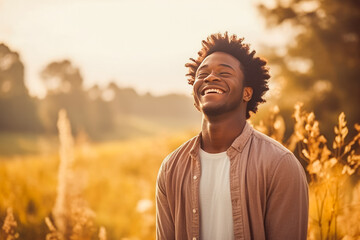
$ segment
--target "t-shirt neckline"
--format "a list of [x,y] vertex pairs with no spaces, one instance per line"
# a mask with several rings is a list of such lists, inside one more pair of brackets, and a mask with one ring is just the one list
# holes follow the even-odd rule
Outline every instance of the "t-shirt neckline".
[[221,159],[227,157],[227,153],[226,151],[218,153],[209,153],[205,151],[201,148],[200,147],[199,153],[201,158],[203,157],[207,159]]

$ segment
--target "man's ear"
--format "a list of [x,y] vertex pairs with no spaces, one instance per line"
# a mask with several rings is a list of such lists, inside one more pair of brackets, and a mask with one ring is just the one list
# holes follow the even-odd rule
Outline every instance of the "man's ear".
[[200,112],[200,109],[198,103],[195,102],[194,105],[196,109]]
[[253,89],[250,87],[244,87],[243,94],[243,99],[245,102],[249,102],[251,100],[253,93]]

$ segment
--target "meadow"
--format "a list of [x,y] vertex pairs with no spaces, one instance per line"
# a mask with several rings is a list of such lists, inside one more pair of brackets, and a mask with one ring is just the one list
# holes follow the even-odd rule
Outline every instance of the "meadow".
[[[0,240],[23,239],[43,240],[68,239],[74,240],[107,239],[155,239],[155,183],[158,169],[164,157],[188,139],[196,134],[195,130],[144,137],[127,140],[98,143],[91,142],[84,134],[73,137],[71,133],[71,126],[66,113],[63,109],[59,114],[58,124],[59,138],[50,137],[5,135],[1,137],[2,154],[0,158]],[[302,110],[302,104],[297,104],[294,113],[295,127],[290,137],[284,140],[285,126],[278,108],[274,107],[268,117],[253,127],[276,139],[293,151],[305,168],[308,176],[310,193],[309,240],[322,239],[342,239],[347,240],[360,239],[360,183],[359,179],[360,155],[360,125],[355,125],[357,135],[347,136],[349,132],[344,114],[339,114],[338,125],[334,127],[335,137],[334,141],[327,140],[320,132],[319,123],[313,113],[308,113]]]
[[[62,196],[66,202],[76,202],[82,206],[68,208],[81,210],[79,221],[84,221],[82,228],[84,233],[80,233],[81,239],[93,239],[103,225],[108,239],[153,239],[155,228],[154,208],[155,184],[158,169],[164,157],[195,133],[191,131],[168,136],[164,135],[152,137],[137,138],[132,140],[94,144],[89,142],[85,137],[72,138],[68,131],[69,126],[61,127],[60,140],[52,139],[50,145],[59,145],[60,153],[55,147],[42,154],[26,152],[26,145],[40,147],[43,140],[30,136],[22,140],[21,146],[15,144],[18,149],[25,145],[22,149],[24,154],[12,156],[8,154],[1,157],[0,164],[0,226],[5,225],[5,215],[10,207],[17,223],[11,235],[19,234],[19,239],[46,239],[46,235],[51,232],[45,221],[46,216],[54,223],[54,207]],[[5,235],[4,228],[0,235],[0,239],[6,239]],[[65,224],[72,224],[69,216]],[[65,204],[60,207],[70,207]],[[13,141],[19,137],[15,135]],[[90,236],[83,236],[85,233]],[[63,192],[58,188],[63,188]]]

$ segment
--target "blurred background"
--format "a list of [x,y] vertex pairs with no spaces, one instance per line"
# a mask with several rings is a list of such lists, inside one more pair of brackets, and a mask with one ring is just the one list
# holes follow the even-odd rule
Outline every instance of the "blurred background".
[[[225,1],[121,0],[31,0],[0,0],[0,227],[0,240],[10,236],[27,239],[155,239],[155,215],[154,194],[157,171],[164,157],[200,130],[201,117],[193,105],[191,86],[187,84],[185,63],[200,50],[202,40],[212,33],[228,31],[244,38],[260,56],[268,59],[271,75],[270,90],[266,95],[267,101],[251,119],[252,124],[269,135],[281,132],[274,137],[295,152],[308,172],[309,182],[319,183],[319,173],[308,167],[318,159],[307,156],[302,149],[310,146],[298,144],[307,136],[295,139],[297,123],[312,124],[308,114],[313,111],[320,133],[328,140],[315,147],[321,150],[333,147],[333,151],[318,160],[336,160],[342,170],[349,165],[349,180],[353,189],[358,182],[359,130],[353,126],[360,121],[360,4],[358,0],[262,0]],[[358,239],[360,231],[357,223],[338,231],[336,214],[331,215],[331,209],[338,209],[339,217],[344,211],[335,197],[335,203],[328,203],[329,214],[327,222],[317,214],[314,218],[311,239]],[[294,116],[294,107],[301,101],[305,120]],[[322,224],[330,227],[322,230]]]

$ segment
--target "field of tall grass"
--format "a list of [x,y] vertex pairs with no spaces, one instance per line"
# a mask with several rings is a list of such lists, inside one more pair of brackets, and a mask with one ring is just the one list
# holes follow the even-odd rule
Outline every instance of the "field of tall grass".
[[[55,151],[50,146],[46,152],[36,151],[36,147],[32,141],[23,140],[29,151],[25,154],[14,156],[6,154],[0,157],[0,240],[23,239],[42,240],[69,239],[73,240],[116,239],[155,239],[155,183],[158,169],[164,157],[196,133],[196,131],[134,139],[126,141],[102,143],[93,143],[87,139],[86,135],[72,136],[71,129],[66,112],[61,110],[58,118],[59,140]],[[328,140],[320,133],[319,124],[314,114],[303,111],[301,104],[297,104],[294,113],[295,126],[292,134],[288,139],[284,139],[285,125],[278,108],[274,107],[270,115],[254,127],[281,142],[297,155],[307,172],[310,190],[310,211],[308,239],[360,239],[360,180],[359,176],[360,158],[360,125],[355,126],[357,135],[349,137],[344,113],[339,115],[338,124],[334,129],[336,136],[334,140]]]

